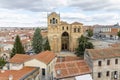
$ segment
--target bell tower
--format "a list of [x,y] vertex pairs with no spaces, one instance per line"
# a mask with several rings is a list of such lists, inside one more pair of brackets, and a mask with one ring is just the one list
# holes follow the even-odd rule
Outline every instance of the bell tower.
[[58,14],[54,12],[52,12],[52,13],[48,15],[47,20],[48,18],[47,22],[48,20],[48,26],[55,26],[59,24],[60,24],[60,14]]
[[60,44],[57,43],[60,43],[61,39],[60,41],[60,15],[54,12],[52,12],[52,13],[47,15],[47,19],[48,29],[48,37],[50,44],[51,50],[54,52],[59,52],[60,50]]

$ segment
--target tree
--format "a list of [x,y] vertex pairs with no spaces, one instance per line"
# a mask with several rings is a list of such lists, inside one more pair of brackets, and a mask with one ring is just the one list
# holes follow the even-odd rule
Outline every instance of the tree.
[[0,69],[2,69],[2,68],[6,63],[6,61],[4,59],[0,58]]
[[120,30],[117,34],[120,39]]
[[88,39],[82,35],[79,39],[78,37],[78,47],[76,49],[75,54],[78,56],[83,56],[84,54],[85,49],[89,49],[94,48],[93,44],[90,42],[88,42]]
[[16,53],[23,54],[25,53],[24,48],[22,45],[21,40],[20,42],[20,38],[17,34],[14,44],[11,55],[12,58]]
[[32,45],[34,52],[38,54],[39,53],[42,51],[43,47],[42,41],[44,40],[42,40],[41,29],[40,28],[36,28],[35,32],[34,33]]
[[85,45],[86,49],[88,49],[94,48],[94,46],[91,42],[87,42],[86,47]]
[[88,37],[92,37],[93,35],[93,30],[89,29],[88,28],[87,35]]
[[45,51],[47,50],[51,50],[48,38],[47,37],[43,46]]

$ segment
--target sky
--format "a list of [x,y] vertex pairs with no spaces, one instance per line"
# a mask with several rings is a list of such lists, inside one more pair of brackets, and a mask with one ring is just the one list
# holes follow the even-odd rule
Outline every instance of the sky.
[[115,24],[120,22],[120,0],[0,0],[0,27],[38,27],[40,26],[47,27],[47,14],[49,14],[52,12],[54,12],[59,13],[62,21],[67,21],[68,23],[77,22],[83,23],[85,25],[93,25],[97,24],[104,25],[110,25]]

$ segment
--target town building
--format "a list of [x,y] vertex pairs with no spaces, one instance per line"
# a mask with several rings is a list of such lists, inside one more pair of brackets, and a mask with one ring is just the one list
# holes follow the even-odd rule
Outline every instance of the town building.
[[39,73],[40,71],[39,78],[40,76],[40,80],[47,80],[51,79],[52,80],[54,66],[56,62],[56,54],[50,51],[45,51],[38,54],[34,55],[19,54],[17,54],[9,60],[9,69],[12,70],[17,70],[21,69],[25,66],[34,67],[39,67],[40,68]]
[[106,48],[104,49],[88,49],[86,50],[84,55],[84,59],[87,63],[92,71],[92,76],[93,80],[120,80],[120,61],[119,63],[120,59],[120,49],[118,48]]
[[23,67],[22,69],[16,70],[0,70],[0,80],[38,80],[39,75],[38,77],[39,71],[39,67]]
[[[55,80],[83,80],[83,79],[78,78],[81,76],[83,76],[87,75],[85,79],[84,77],[84,80],[91,80],[92,80],[91,73],[91,69],[90,71],[89,67],[84,60],[73,60],[75,61],[71,61],[57,62],[55,65],[54,76]],[[89,79],[86,78],[88,78],[89,76]]]
[[48,26],[48,37],[50,45],[52,51],[56,52],[65,51],[75,51],[75,49],[77,46],[77,40],[82,34],[83,36],[83,24],[78,22],[74,22],[71,24],[70,24],[66,22],[61,21],[60,16],[61,15],[54,12],[50,13],[52,14],[48,14],[47,18]]
[[93,32],[96,37],[107,39],[111,39],[115,40],[119,38],[117,35],[117,31],[118,33],[120,30],[120,25],[118,23],[114,25],[94,25]]

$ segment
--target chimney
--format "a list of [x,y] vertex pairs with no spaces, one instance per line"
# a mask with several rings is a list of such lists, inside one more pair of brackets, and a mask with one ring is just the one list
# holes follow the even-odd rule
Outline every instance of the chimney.
[[6,71],[2,69],[1,72],[2,73],[4,73]]
[[13,76],[11,75],[9,75],[9,80],[13,80]]

